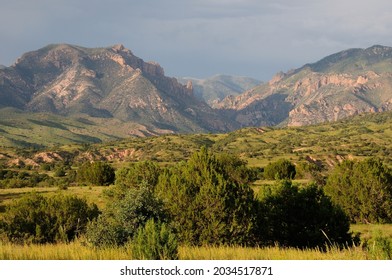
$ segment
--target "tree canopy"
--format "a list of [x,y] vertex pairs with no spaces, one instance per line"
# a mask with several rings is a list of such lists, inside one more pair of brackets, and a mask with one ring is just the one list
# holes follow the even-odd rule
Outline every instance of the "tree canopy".
[[336,166],[327,179],[325,191],[332,199],[336,204],[340,205],[349,216],[352,222],[371,223],[388,223],[392,222],[392,171],[378,159],[372,158],[362,161],[353,161],[347,160]]

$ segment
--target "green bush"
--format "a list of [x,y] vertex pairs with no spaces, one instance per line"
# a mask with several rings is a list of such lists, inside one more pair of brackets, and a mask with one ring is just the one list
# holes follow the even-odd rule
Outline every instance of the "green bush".
[[115,179],[115,170],[110,164],[102,162],[86,162],[78,169],[77,176],[77,181],[81,183],[85,183],[102,186],[109,185],[113,183]]
[[88,242],[95,247],[100,247],[98,248],[107,247],[114,247],[122,245],[126,243],[128,239],[128,236],[125,231],[124,227],[122,227],[121,223],[116,220],[113,216],[104,212],[96,219],[88,223],[86,231],[86,237]]
[[352,245],[353,241],[349,232],[350,224],[347,215],[338,207],[333,204],[328,196],[324,194],[323,190],[315,185],[306,186],[301,188],[293,184],[289,181],[282,181],[279,185],[262,199],[260,203],[259,216],[260,239],[267,245],[271,245],[278,244],[285,247],[297,247],[304,248],[325,247],[326,244],[331,245]]
[[170,218],[172,227],[175,231],[180,241],[192,245],[212,244],[217,245],[225,244],[230,245],[254,244],[255,204],[254,193],[242,176],[232,173],[230,163],[237,164],[238,160],[234,161],[220,160],[204,148],[200,152],[196,152],[187,162],[180,163],[164,172],[159,178],[157,189],[158,194],[164,202]]
[[343,161],[340,165],[336,166],[327,179],[325,191],[332,199],[336,204],[340,205],[349,216],[352,222],[377,223],[388,223],[392,222],[392,171],[378,159],[371,158],[363,161]]
[[264,175],[265,179],[275,180],[290,179],[294,179],[294,178],[296,174],[296,169],[294,164],[292,164],[289,160],[283,159],[281,159],[277,161],[269,164],[264,168]]
[[86,201],[75,196],[67,196],[60,194],[48,198],[36,193],[31,193],[24,196],[7,207],[6,211],[3,215],[0,224],[1,229],[6,235],[11,242],[22,243],[44,243],[65,242],[73,240],[77,236],[85,232],[87,222],[97,217],[99,213],[97,206],[94,204],[89,206]]
[[140,227],[132,240],[131,248],[132,252],[132,256],[134,259],[147,260],[178,260],[178,243],[177,239],[175,235],[168,227],[165,223],[156,222],[152,219],[147,221],[144,227]]
[[120,169],[116,172],[116,176],[115,185],[119,192],[124,192],[128,189],[137,187],[141,184],[144,183],[148,185],[153,187],[157,184],[159,175],[160,175],[161,171],[160,167],[157,164],[150,161],[141,161],[143,162],[133,163],[129,167]]
[[137,188],[130,188],[121,199],[117,199],[111,202],[105,211],[97,220],[90,223],[87,230],[87,237],[90,243],[95,246],[100,247],[115,245],[118,246],[124,245],[129,239],[133,237],[139,228],[144,226],[149,219],[165,221],[166,217],[165,213],[163,209],[163,204],[160,200],[156,198],[151,188],[145,184],[143,184]]

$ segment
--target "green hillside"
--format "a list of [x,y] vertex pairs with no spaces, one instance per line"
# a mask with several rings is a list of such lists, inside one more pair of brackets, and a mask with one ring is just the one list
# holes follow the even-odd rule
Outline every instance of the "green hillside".
[[146,160],[153,160],[164,164],[168,164],[187,159],[194,151],[206,146],[213,151],[236,154],[248,161],[249,165],[261,167],[280,158],[286,158],[296,162],[311,162],[322,165],[327,168],[344,159],[364,158],[371,156],[381,157],[391,166],[392,144],[392,112],[362,115],[335,122],[317,125],[287,128],[247,128],[224,134],[170,134],[161,136],[141,137],[125,137],[125,123],[112,124],[102,119],[81,118],[77,119],[62,119],[47,115],[40,114],[32,115],[27,119],[23,118],[23,114],[16,112],[9,112],[9,118],[0,121],[2,154],[9,156],[5,158],[13,158],[15,153],[10,150],[22,151],[26,158],[33,157],[33,154],[26,155],[26,146],[38,148],[31,153],[68,151],[70,158],[75,158],[79,161],[87,159],[104,160],[120,165],[124,162]]
[[164,162],[183,160],[195,150],[204,145],[215,151],[231,153],[239,155],[251,165],[256,166],[263,166],[279,158],[287,158],[297,161],[305,160],[310,161],[320,161],[327,166],[332,165],[345,158],[361,158],[371,156],[381,157],[391,164],[392,146],[392,112],[377,114],[368,114],[336,122],[319,125],[291,128],[246,128],[226,134],[171,135],[141,139],[129,139],[111,144],[104,144],[95,146],[101,153],[106,154],[112,147],[133,148],[137,151],[137,159],[153,159]]
[[21,148],[32,147],[41,149],[55,146],[59,146],[68,144],[99,143],[124,138],[133,135],[146,136],[150,135],[148,129],[141,125],[130,122],[124,122],[120,120],[111,118],[95,118],[83,114],[79,114],[69,117],[47,113],[28,113],[12,108],[2,108],[0,112],[1,117],[0,122],[0,147],[6,148],[11,147]]

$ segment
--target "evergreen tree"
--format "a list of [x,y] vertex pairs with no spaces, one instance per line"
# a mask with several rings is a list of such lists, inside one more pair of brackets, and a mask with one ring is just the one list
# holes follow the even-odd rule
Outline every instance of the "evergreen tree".
[[334,205],[329,197],[324,194],[322,188],[312,185],[300,188],[289,181],[282,181],[271,193],[265,196],[260,205],[260,238],[267,245],[274,245],[277,243],[281,246],[298,247],[302,248],[325,247],[326,244],[348,245],[352,245],[352,239],[349,233],[350,223],[347,215],[342,211],[340,207]]
[[371,158],[363,161],[344,161],[336,167],[327,178],[327,183],[325,187],[325,191],[332,199],[336,203],[342,207],[349,216],[352,222],[373,223],[388,223],[392,222],[392,171],[378,159]]
[[264,168],[264,177],[267,179],[273,180],[275,179],[279,180],[286,179],[294,179],[294,178],[296,174],[296,170],[295,165],[290,162],[289,160],[285,159],[281,159],[277,161],[269,164]]
[[113,183],[115,179],[115,170],[110,164],[102,162],[86,162],[78,169],[77,176],[77,181],[82,183],[86,183],[94,185],[104,186],[105,185],[109,185]]
[[[253,192],[249,185],[230,171],[239,161],[220,160],[203,147],[200,152],[195,152],[189,160],[165,171],[160,177],[157,187],[157,192],[163,200],[171,218],[171,224],[181,241],[192,245],[211,244],[254,244],[255,202]],[[239,165],[244,167],[244,162]]]

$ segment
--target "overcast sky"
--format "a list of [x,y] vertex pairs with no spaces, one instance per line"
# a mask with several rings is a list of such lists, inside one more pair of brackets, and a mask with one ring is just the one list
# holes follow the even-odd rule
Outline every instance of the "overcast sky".
[[207,77],[219,73],[254,77],[267,82],[277,71],[286,71],[320,59],[330,54],[349,48],[366,48],[376,44],[392,46],[392,0],[357,1],[353,0],[172,0],[0,0],[0,64],[10,65],[25,52],[38,49],[50,43],[68,43],[88,47],[105,47],[121,43],[139,57],[147,61],[155,61],[161,64],[168,76]]

